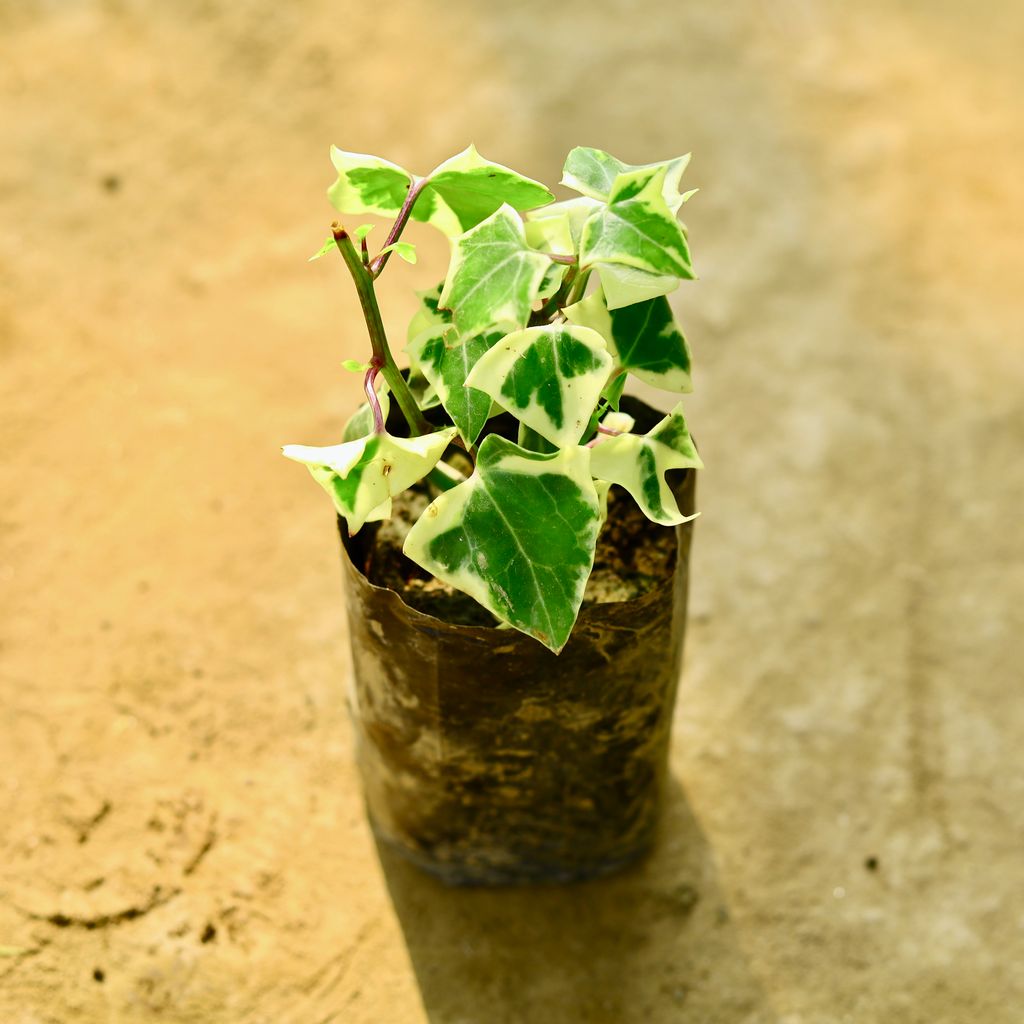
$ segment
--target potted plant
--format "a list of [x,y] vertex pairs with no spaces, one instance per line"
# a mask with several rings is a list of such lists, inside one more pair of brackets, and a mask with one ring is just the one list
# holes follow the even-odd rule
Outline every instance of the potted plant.
[[[391,218],[385,243],[371,256],[368,225],[337,224],[317,256],[339,252],[358,293],[369,338],[369,360],[345,366],[364,375],[366,401],[346,424],[341,443],[326,447],[285,446],[284,455],[304,464],[333,500],[341,529],[354,670],[351,700],[368,809],[377,836],[450,883],[484,883],[575,879],[604,873],[641,855],[652,841],[681,655],[695,472],[701,465],[679,404],[665,417],[622,394],[629,376],[677,394],[691,390],[689,349],[665,296],[692,273],[687,236],[675,215],[691,194],[678,188],[689,157],[631,166],[600,150],[576,147],[567,157],[562,182],[579,195],[559,203],[544,185],[484,158],[472,146],[421,178],[384,159],[331,149],[337,179],[327,193],[339,213]],[[395,255],[414,263],[415,249],[401,238],[410,219],[430,223],[451,239],[451,258],[444,281],[422,295],[407,335],[408,370],[400,371],[384,329],[373,285]],[[637,578],[593,594],[595,553]]]

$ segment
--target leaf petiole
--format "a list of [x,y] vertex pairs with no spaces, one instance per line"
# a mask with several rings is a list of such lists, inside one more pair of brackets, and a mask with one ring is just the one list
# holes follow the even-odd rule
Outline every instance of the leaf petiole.
[[430,180],[429,176],[423,178],[411,185],[401,208],[380,252],[369,264],[369,271],[372,278],[378,277],[383,270],[393,250],[394,243],[398,241],[409,219],[416,201]]

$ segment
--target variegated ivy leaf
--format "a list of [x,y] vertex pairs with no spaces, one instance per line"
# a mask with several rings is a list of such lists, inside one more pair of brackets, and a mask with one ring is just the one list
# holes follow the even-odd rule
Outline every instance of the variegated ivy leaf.
[[[529,246],[542,252],[565,256],[574,256],[576,251],[566,213],[559,216],[534,220],[527,219],[524,224],[525,236]],[[538,300],[545,301],[555,294],[561,286],[569,267],[563,262],[552,261],[546,270],[537,296]]]
[[671,307],[664,296],[612,310],[608,309],[602,292],[599,290],[563,311],[571,322],[594,329],[604,337],[618,365],[627,369],[639,379],[655,387],[676,392],[692,392],[690,353],[685,339],[675,320]]
[[687,240],[683,231],[662,196],[665,168],[660,168],[653,173],[645,170],[623,172],[615,179],[607,206],[597,208],[585,222],[580,249],[580,262],[585,265],[609,263],[633,267],[651,274],[689,278],[693,277]]
[[635,424],[634,418],[626,412],[614,411],[608,413],[601,421],[601,426],[607,430],[622,434],[631,432]]
[[421,366],[413,357],[409,356],[410,367],[407,379],[409,390],[420,410],[425,411],[441,406],[441,400],[434,386],[424,374]]
[[450,325],[452,321],[451,311],[439,308],[439,300],[443,286],[443,282],[430,289],[415,293],[420,303],[408,326],[406,338],[409,343],[425,332],[432,332],[439,327]]
[[340,213],[368,213],[383,216],[392,216],[398,212],[413,181],[412,175],[396,164],[371,155],[346,152],[331,146],[331,158],[339,177],[328,190],[328,198]]
[[551,325],[525,329],[508,335],[481,357],[466,380],[469,386],[484,391],[527,426],[560,448],[577,445],[589,423],[613,365],[604,340],[595,330],[579,326]]
[[520,212],[552,202],[554,197],[544,185],[483,157],[470,145],[466,150],[441,164],[428,176],[429,184],[426,190],[437,194],[456,217],[464,231],[485,220],[505,203]]
[[452,419],[467,445],[474,445],[491,414],[492,400],[488,394],[466,385],[467,377],[477,362],[502,336],[499,331],[461,338],[453,328],[438,327],[435,331],[422,333],[406,347],[410,356],[436,391],[441,403]]
[[528,213],[525,225],[527,240],[531,246],[542,251],[562,255],[578,255],[583,228],[588,217],[603,204],[595,200],[581,196],[576,199],[555,203]]
[[554,217],[535,219],[528,218],[524,223],[525,237],[530,247],[542,252],[564,255],[576,255],[567,215],[563,215]]
[[[328,198],[340,213],[367,213],[389,218],[397,215],[416,179],[411,173],[394,163],[374,156],[343,151],[332,145],[331,158],[338,175],[336,181],[328,190]],[[426,187],[418,197],[411,213],[414,220],[429,222],[450,237],[457,235],[463,230],[460,221],[437,194]]]
[[613,310],[662,295],[666,295],[679,287],[679,278],[672,276],[651,274],[632,267],[608,263],[603,263],[597,267],[608,308]]
[[[525,210],[551,202],[553,197],[544,185],[483,157],[471,146],[434,169],[420,191],[412,210],[412,219],[430,223],[453,238],[482,221],[506,202],[517,210]],[[331,157],[339,177],[327,192],[331,202],[341,213],[369,213],[392,218],[399,212],[409,190],[417,180],[410,172],[392,162],[364,154],[349,153],[332,147]]]
[[461,334],[472,335],[494,327],[513,329],[524,326],[551,261],[548,257],[531,249],[527,244],[521,219],[512,207],[504,205],[499,210],[455,241],[448,272],[440,298],[440,308],[451,309],[454,322]]
[[[343,442],[353,441],[363,437],[372,432],[374,427],[374,420],[373,413],[368,403],[363,402],[348,420],[343,429],[342,438]],[[386,423],[390,409],[390,394],[386,384],[382,384],[377,394],[377,398],[381,408],[382,418]]]
[[590,471],[590,449],[574,447],[547,456],[527,451],[495,434],[489,434],[481,445],[473,477],[436,498],[411,529],[404,544],[405,554],[427,571],[474,598],[504,622],[532,636],[557,653],[567,641],[578,613],[593,562],[601,515],[598,493]]
[[670,526],[685,522],[694,517],[682,515],[664,476],[667,470],[681,468],[699,468],[703,465],[691,440],[680,403],[646,435],[624,434],[612,437],[603,437],[592,449],[591,469],[595,477],[617,483],[630,493],[648,517],[658,523]]
[[664,167],[665,175],[662,185],[663,198],[674,215],[695,190],[680,195],[678,187],[682,175],[690,161],[690,154],[666,161],[639,165],[627,164],[601,150],[584,147],[576,147],[569,153],[564,166],[561,183],[588,197],[600,200],[608,200],[617,177],[625,172],[644,171],[653,173]]
[[537,299],[543,301],[554,295],[560,288],[568,268],[566,264],[552,262],[546,271],[537,294]]
[[283,448],[283,455],[307,466],[313,476],[332,498],[337,512],[345,518],[351,535],[356,533],[364,523],[390,515],[390,499],[423,477],[433,468],[456,433],[453,427],[410,439],[397,438],[387,433],[373,434],[334,446],[320,447],[289,445]]

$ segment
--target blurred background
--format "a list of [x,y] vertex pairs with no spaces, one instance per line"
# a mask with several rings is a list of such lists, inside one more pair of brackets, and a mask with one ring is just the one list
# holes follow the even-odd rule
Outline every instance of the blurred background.
[[[13,1024],[169,1021],[211,1024],[430,1024],[1019,1022],[1024,998],[1024,794],[1021,666],[1024,661],[1024,293],[1023,7],[1011,1],[910,0],[549,4],[179,0],[0,0],[0,480],[0,1018]],[[685,408],[704,455],[687,658],[676,722],[672,789],[661,847],[650,863],[615,879],[565,890],[448,893],[377,852],[364,821],[344,706],[346,639],[333,519],[322,493],[278,452],[282,442],[334,443],[361,383],[340,364],[365,352],[356,299],[338,261],[306,262],[328,232],[329,145],[385,156],[421,174],[467,145],[553,186],[572,145],[599,146],[632,163],[695,153],[686,180],[702,190],[685,209],[699,277],[672,296],[696,357],[696,389]],[[417,289],[444,276],[446,243],[415,228],[419,265],[391,264],[380,285],[386,324],[401,339]]]

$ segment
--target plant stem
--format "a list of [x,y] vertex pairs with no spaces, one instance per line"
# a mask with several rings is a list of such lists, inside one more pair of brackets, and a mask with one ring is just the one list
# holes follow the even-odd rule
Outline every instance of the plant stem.
[[376,360],[372,360],[371,364],[364,377],[364,389],[374,420],[374,433],[379,435],[385,433],[385,425],[380,402],[375,390],[374,384],[381,367],[377,364]]
[[422,191],[429,182],[429,178],[423,178],[410,187],[402,206],[382,247],[382,251],[369,265],[369,271],[373,279],[378,277],[384,268],[393,250],[388,250],[400,237],[408,221],[415,203]]
[[379,367],[406,420],[413,435],[429,433],[432,429],[420,410],[397,366],[389,348],[374,290],[373,279],[368,268],[364,267],[349,234],[336,222],[332,227],[333,237],[354,281],[366,324],[373,354],[372,364]]
[[427,479],[441,492],[450,490],[467,479],[462,474],[442,461],[438,463],[427,475]]
[[565,305],[571,305],[581,300],[585,291],[591,272],[591,267],[585,267],[580,269],[574,281],[564,304]]

